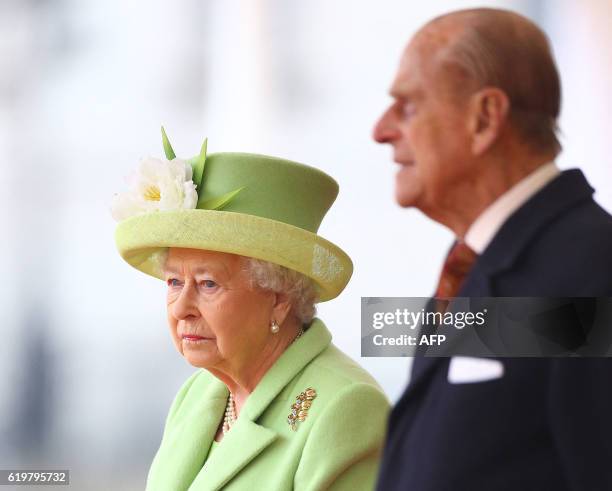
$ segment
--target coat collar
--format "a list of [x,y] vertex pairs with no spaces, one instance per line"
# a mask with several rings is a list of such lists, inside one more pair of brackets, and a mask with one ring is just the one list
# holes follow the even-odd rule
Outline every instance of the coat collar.
[[[203,370],[198,370],[186,384],[191,384],[179,393],[168,416],[161,444],[152,463],[147,480],[147,489],[185,490],[189,487],[201,468],[224,412],[228,395],[228,391],[224,384]],[[183,399],[179,400],[182,394]]]
[[[295,376],[331,343],[331,334],[321,320],[315,319],[297,342],[291,344],[264,376],[255,389],[249,396],[235,424],[201,469],[199,467],[206,457],[224,410],[228,395],[228,389],[217,379],[210,375],[206,377],[209,397],[217,398],[220,404],[202,403],[202,410],[195,413],[201,416],[208,410],[212,415],[199,419],[194,418],[189,424],[194,427],[193,433],[187,436],[186,448],[198,447],[206,451],[195,455],[196,461],[191,460],[193,482],[191,487],[199,491],[220,489],[244,467],[278,437],[278,433],[275,429],[262,426],[257,423],[259,417]],[[189,459],[186,451],[184,457]]]
[[492,275],[511,268],[521,253],[532,241],[536,234],[563,212],[592,197],[594,190],[588,183],[583,173],[578,169],[572,169],[563,172],[536,194],[512,215],[503,225],[479,258],[476,264],[481,271],[488,275]]
[[[563,172],[532,197],[505,222],[476,262],[457,296],[494,296],[491,287],[491,278],[506,271],[510,270],[520,255],[534,239],[535,235],[558,216],[582,202],[591,199],[594,190],[588,183],[583,173],[578,169],[572,169]],[[405,396],[413,394],[433,368],[442,364],[448,358],[436,357],[424,357],[413,365],[410,387]]]

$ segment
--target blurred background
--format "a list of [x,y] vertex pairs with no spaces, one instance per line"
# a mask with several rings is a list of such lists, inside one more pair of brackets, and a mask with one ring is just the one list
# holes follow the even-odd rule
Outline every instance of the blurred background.
[[189,0],[173,2],[150,0],[4,0],[0,1],[0,249],[5,276],[1,284],[0,403],[0,468],[70,468],[73,490],[143,490],[148,467],[159,444],[168,407],[182,382],[194,371],[174,350],[165,322],[165,284],[134,271],[116,254],[109,205],[112,194],[125,189],[124,178],[144,156],[163,156],[159,127],[163,123],[179,157],[196,155],[205,136],[209,137],[209,151],[244,151],[276,155],[314,165],[333,175],[340,182],[341,192],[319,232],[345,249],[355,261],[355,275],[341,297],[318,309],[332,331],[336,344],[373,373],[393,401],[407,382],[410,359],[360,358],[360,296],[428,296],[433,289],[452,234],[415,211],[400,209],[393,200],[394,170],[390,150],[371,141],[371,127],[390,99],[386,96],[404,44],[419,26],[435,15],[462,7],[495,6],[516,10],[535,20],[550,36],[561,74],[564,93],[561,123],[565,151],[557,161],[562,168],[581,167],[598,191],[596,197],[605,208],[612,210],[612,168],[607,149],[612,119],[612,37],[609,31],[612,7],[608,0],[431,1],[420,3],[395,0],[376,1]]

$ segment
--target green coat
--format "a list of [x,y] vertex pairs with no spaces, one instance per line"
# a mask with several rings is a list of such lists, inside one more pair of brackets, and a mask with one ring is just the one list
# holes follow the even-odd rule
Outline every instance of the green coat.
[[[244,405],[235,424],[208,459],[207,455],[213,438],[224,413],[228,395],[225,385],[202,368],[187,380],[177,394],[168,414],[161,444],[153,461],[147,479],[147,491],[162,491],[247,490],[252,491],[313,490],[370,490],[374,488],[384,436],[389,404],[384,394],[371,376],[331,343],[331,335],[321,320],[315,319],[304,335],[289,347],[263,377]],[[317,394],[304,421],[297,424],[296,432],[292,430],[287,420],[297,396],[308,387],[314,388]]]

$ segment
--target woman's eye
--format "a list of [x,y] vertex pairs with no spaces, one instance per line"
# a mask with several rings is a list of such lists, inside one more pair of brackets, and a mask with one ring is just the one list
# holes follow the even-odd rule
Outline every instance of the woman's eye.
[[205,288],[206,289],[214,289],[217,285],[215,281],[211,280],[204,280],[200,282],[201,286]]
[[167,285],[170,287],[178,287],[180,286],[180,282],[178,279],[174,278],[169,278],[167,281]]

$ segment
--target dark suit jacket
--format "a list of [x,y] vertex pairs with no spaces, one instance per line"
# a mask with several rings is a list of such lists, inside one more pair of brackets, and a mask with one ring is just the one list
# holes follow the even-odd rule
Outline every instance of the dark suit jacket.
[[[387,440],[377,488],[381,491],[401,490],[414,491],[566,491],[612,491],[612,358],[543,359],[539,358],[499,358],[504,366],[503,378],[476,383],[452,384],[447,381],[449,358],[416,358],[410,384],[390,415]],[[535,195],[509,218],[474,265],[458,296],[612,296],[612,217],[593,201],[593,191],[579,169],[564,172]]]

